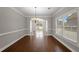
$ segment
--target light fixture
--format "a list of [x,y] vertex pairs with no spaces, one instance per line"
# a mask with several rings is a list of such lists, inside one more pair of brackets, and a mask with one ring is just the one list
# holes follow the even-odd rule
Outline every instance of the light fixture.
[[34,17],[32,19],[35,23],[39,21],[44,21],[42,19],[38,18],[37,17],[37,11],[36,13],[37,9],[36,11],[37,7],[34,7],[34,12],[35,10]]
[[35,20],[35,23],[37,19],[36,14],[36,8],[38,7],[34,7],[35,11],[34,18],[33,16],[32,20]]
[[36,8],[38,7],[35,7],[35,18],[36,16]]
[[48,7],[48,10],[52,8],[50,7]]

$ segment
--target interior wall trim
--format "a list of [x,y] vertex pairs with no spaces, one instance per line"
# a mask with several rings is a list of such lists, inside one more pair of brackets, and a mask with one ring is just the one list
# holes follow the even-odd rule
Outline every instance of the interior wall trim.
[[54,37],[65,46],[71,50],[73,52],[77,52],[74,50],[63,42],[57,37],[55,35],[51,35]]
[[0,52],[4,50],[16,42],[25,36],[27,35],[25,34],[23,35],[17,39],[13,41],[7,45],[5,45],[2,49],[1,47]]
[[10,7],[11,9],[20,15],[24,17],[26,17],[23,13],[19,11],[15,8],[14,7]]
[[7,34],[15,33],[21,31],[27,30],[28,29],[25,28],[21,29],[13,31],[7,32],[0,34],[0,36],[9,35]]
[[[23,15],[21,16],[28,18],[26,17],[30,17],[30,18],[35,16],[26,16],[21,12],[15,8],[14,7],[10,7],[10,8],[20,15]],[[53,17],[51,16],[36,16],[39,17]]]
[[65,9],[65,7],[62,8],[62,6],[58,11],[53,14],[53,17],[57,15],[57,13],[58,13]]
[[[51,16],[36,16],[38,17],[53,17]],[[31,18],[32,17],[36,17],[34,16],[24,16],[26,17],[30,17]]]

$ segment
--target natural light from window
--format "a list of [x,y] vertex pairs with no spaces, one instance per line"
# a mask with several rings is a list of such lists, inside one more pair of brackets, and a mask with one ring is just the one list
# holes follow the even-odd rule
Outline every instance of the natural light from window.
[[77,42],[77,12],[73,12],[72,14],[71,12],[68,16],[68,14],[61,17],[56,20],[56,32],[57,34],[62,36],[74,42]]

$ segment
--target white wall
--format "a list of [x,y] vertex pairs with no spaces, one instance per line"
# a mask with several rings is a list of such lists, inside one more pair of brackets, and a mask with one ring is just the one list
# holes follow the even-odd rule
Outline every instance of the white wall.
[[20,14],[15,10],[11,8],[5,7],[0,7],[0,51],[4,50],[6,48],[13,43],[18,39],[22,37],[27,34],[28,34],[27,31],[27,19],[23,16]]
[[[52,17],[52,34],[56,39],[57,37],[58,42],[59,41],[71,50],[74,51],[79,51],[78,43],[79,42],[75,43],[63,37],[58,35],[54,32],[56,32],[56,18],[57,18],[64,15],[64,14],[73,9],[76,9],[74,8],[63,8],[63,7],[57,11],[56,14],[55,13]],[[78,9],[77,11],[79,11]]]

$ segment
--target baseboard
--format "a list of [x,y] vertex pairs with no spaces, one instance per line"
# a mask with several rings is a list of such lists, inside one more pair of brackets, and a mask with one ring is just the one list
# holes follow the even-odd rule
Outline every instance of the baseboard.
[[[7,45],[0,49],[0,51],[3,51],[4,50],[16,42],[25,36],[30,36],[30,34],[25,34],[19,38],[18,39],[13,41]],[[50,34],[47,34],[54,37],[60,42],[72,51],[74,52],[76,51],[72,49],[67,45],[65,44],[61,41],[59,41],[61,40],[54,35]]]
[[54,37],[61,43],[73,52],[77,52],[71,48],[67,45],[54,35],[51,35]]
[[[47,36],[52,36],[52,34],[47,34]],[[27,34],[25,35],[30,36],[32,34]]]
[[47,34],[48,36],[52,36],[52,34]]
[[25,34],[28,36],[30,36],[30,34]]
[[3,51],[4,50],[16,42],[28,34],[24,34],[24,35],[17,39],[13,41],[7,45],[0,49],[0,51]]

